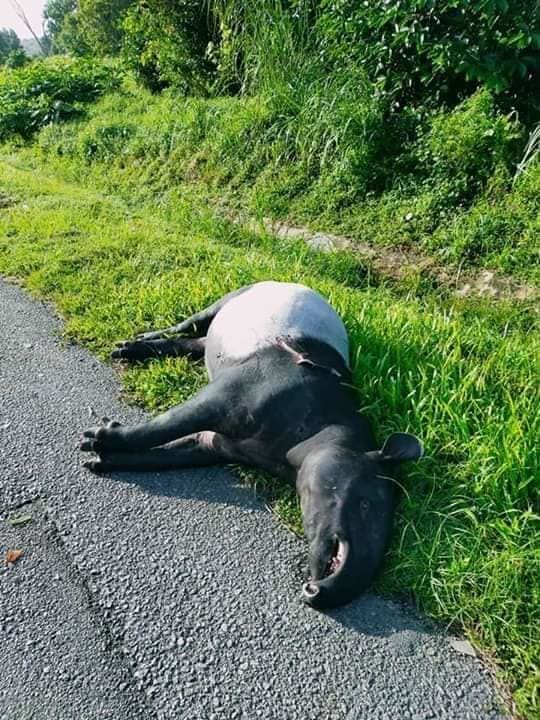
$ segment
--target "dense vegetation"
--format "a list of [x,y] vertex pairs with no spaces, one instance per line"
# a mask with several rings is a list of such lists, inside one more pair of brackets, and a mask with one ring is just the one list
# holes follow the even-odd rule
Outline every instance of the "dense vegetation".
[[[286,219],[345,234],[371,244],[416,247],[457,269],[497,269],[531,285],[539,279],[540,177],[539,8],[535,1],[404,0],[357,3],[346,0],[174,0],[48,0],[47,25],[52,48],[85,58],[55,58],[0,72],[0,140],[5,141],[0,168],[0,190],[18,201],[0,216],[0,271],[27,277],[31,287],[54,298],[68,318],[68,332],[103,353],[113,341],[153,324],[165,324],[238,285],[267,276],[305,281],[328,295],[345,318],[354,346],[355,376],[363,404],[382,434],[399,426],[420,434],[430,456],[409,473],[398,532],[382,587],[395,593],[411,589],[424,608],[437,617],[460,624],[475,641],[499,661],[521,711],[533,717],[538,708],[538,532],[534,476],[539,425],[536,313],[527,302],[510,304],[455,298],[447,288],[437,288],[422,271],[399,283],[376,278],[351,255],[315,255],[302,246],[246,232],[210,210]],[[154,410],[185,398],[201,379],[180,360],[134,369],[124,378],[133,395]],[[299,519],[290,493],[276,499],[281,516],[294,525]]]
[[44,62],[31,63],[17,70],[6,69],[0,73],[0,141],[15,136],[28,138],[41,127],[80,114],[83,104],[95,99],[106,91],[118,86],[118,76],[115,70],[101,63],[57,58]]
[[0,66],[5,65],[9,67],[20,67],[26,60],[26,56],[19,38],[13,30],[4,29],[0,29]]
[[[465,0],[408,0],[359,3],[349,0],[265,0],[255,3],[236,0],[49,0],[46,11],[50,36],[60,49],[77,53],[108,54],[124,51],[133,64],[138,65],[151,85],[163,84],[199,90],[213,80],[243,86],[275,81],[277,74],[320,70],[341,73],[350,67],[362,67],[377,89],[397,101],[407,98],[456,99],[480,83],[496,91],[511,93],[515,99],[531,101],[538,86],[535,74],[540,68],[538,53],[540,49],[539,6],[534,0],[486,0],[476,3]],[[299,66],[294,63],[299,58],[307,61]]]

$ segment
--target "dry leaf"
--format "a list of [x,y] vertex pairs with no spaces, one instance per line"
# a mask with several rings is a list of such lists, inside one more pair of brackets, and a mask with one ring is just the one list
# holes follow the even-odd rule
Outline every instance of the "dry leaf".
[[23,554],[23,551],[20,549],[12,550],[14,549],[9,549],[6,554],[6,562],[9,563],[16,563]]
[[32,521],[32,515],[28,514],[24,515],[23,515],[7,520],[8,524],[12,526],[17,526],[26,524]]

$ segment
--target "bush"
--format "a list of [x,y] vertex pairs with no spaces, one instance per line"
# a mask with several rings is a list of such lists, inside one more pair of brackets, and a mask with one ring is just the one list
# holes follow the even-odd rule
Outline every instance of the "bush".
[[443,185],[451,204],[468,201],[485,188],[489,180],[497,174],[510,176],[517,164],[524,141],[523,129],[518,122],[496,112],[492,94],[486,90],[474,94],[450,112],[439,112],[432,118],[427,132],[419,140],[417,153],[421,172],[430,179],[430,184]]
[[117,157],[121,153],[127,142],[135,134],[135,127],[129,124],[119,123],[113,123],[109,124],[104,124],[97,127],[90,127],[87,131],[82,133],[77,150],[79,156],[88,162],[97,161],[110,161]]
[[5,59],[5,67],[11,69],[16,69],[22,67],[27,64],[31,62],[31,60],[22,48],[16,48],[18,49],[11,50]]
[[[399,2],[380,0],[359,3],[352,0],[323,0],[321,13],[317,22],[317,32],[324,55],[332,65],[341,64],[345,58],[362,64],[381,91],[391,95],[398,101],[412,97],[429,97],[431,101],[456,100],[479,84],[498,93],[512,92],[517,100],[533,100],[540,67],[539,5],[533,0],[488,0],[481,2],[466,0],[403,0]],[[535,98],[537,111],[540,106]]]
[[534,282],[540,281],[540,249],[538,243],[540,232],[540,163],[535,160],[527,173],[523,174],[508,192],[500,192],[482,197],[466,211],[454,215],[449,223],[439,228],[428,238],[428,248],[439,252],[445,260],[465,264],[486,264],[518,277],[526,278]]
[[207,95],[215,77],[216,66],[209,51],[215,38],[214,24],[206,6],[205,0],[147,0],[133,4],[123,21],[123,56],[127,66],[147,88],[154,92],[170,86],[186,94]]
[[119,75],[112,67],[93,61],[78,59],[52,58],[44,60],[37,60],[21,68],[3,71],[0,75],[0,142],[16,135],[27,139],[43,126],[72,116],[81,110],[79,104],[92,101],[105,92],[119,86]]

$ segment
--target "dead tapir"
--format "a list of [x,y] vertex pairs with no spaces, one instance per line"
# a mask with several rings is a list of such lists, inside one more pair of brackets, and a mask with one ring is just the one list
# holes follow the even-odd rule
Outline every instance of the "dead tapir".
[[303,285],[268,281],[246,286],[223,297],[214,304],[173,327],[140,335],[136,340],[119,344],[112,357],[136,361],[154,357],[181,356],[205,359],[210,383],[189,401],[139,425],[126,426],[104,419],[102,426],[87,430],[80,449],[96,453],[99,459],[86,463],[92,471],[163,469],[228,462],[255,465],[295,483],[300,497],[304,529],[309,544],[308,559],[310,577],[301,594],[306,603],[321,610],[349,602],[371,583],[382,562],[391,530],[395,499],[392,471],[396,463],[421,457],[422,445],[412,434],[394,433],[378,450],[369,421],[357,411],[350,375],[348,337],[341,319],[321,295]]

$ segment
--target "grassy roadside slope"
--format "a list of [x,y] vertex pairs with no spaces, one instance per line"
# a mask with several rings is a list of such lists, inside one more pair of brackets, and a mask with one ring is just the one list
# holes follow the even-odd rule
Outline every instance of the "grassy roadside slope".
[[[345,95],[339,106],[306,109],[291,127],[284,125],[282,100],[262,97],[187,99],[167,93],[155,96],[127,82],[122,91],[106,96],[89,108],[87,119],[48,127],[38,136],[37,144],[52,164],[59,159],[62,173],[68,165],[74,177],[84,177],[91,165],[104,187],[132,199],[156,199],[166,202],[172,195],[186,193],[195,181],[201,185],[212,201],[244,211],[257,218],[268,217],[310,225],[313,229],[347,234],[353,239],[383,246],[407,246],[433,254],[441,264],[453,263],[463,269],[492,269],[533,284],[540,281],[540,162],[536,161],[514,182],[513,175],[523,152],[527,132],[518,122],[497,112],[492,96],[481,91],[453,109],[425,118],[412,117],[388,128],[378,110]],[[351,137],[341,137],[342,126],[357,128]]]
[[[29,288],[53,300],[67,320],[67,334],[105,356],[115,341],[150,326],[170,323],[238,285],[267,277],[305,282],[325,294],[344,318],[353,344],[354,375],[362,408],[374,419],[380,439],[393,430],[409,430],[419,435],[427,448],[427,458],[408,470],[399,523],[380,588],[393,592],[413,591],[426,611],[445,622],[458,624],[490,655],[500,661],[501,677],[512,685],[519,710],[531,717],[538,709],[538,574],[537,519],[532,512],[539,418],[537,387],[538,336],[533,329],[534,314],[526,306],[444,298],[428,292],[417,295],[395,288],[371,287],[356,260],[348,255],[327,256],[314,253],[301,244],[255,236],[211,215],[205,199],[181,185],[181,191],[156,194],[152,181],[164,182],[164,176],[142,162],[121,162],[120,144],[111,139],[114,173],[105,165],[85,165],[77,158],[50,155],[52,139],[82,143],[81,137],[68,126],[44,132],[40,141],[49,154],[44,156],[39,148],[4,154],[0,159],[0,191],[15,201],[0,210],[0,273],[22,277]],[[203,380],[201,370],[179,359],[134,369],[124,375],[127,390],[154,411],[185,399]],[[298,518],[292,497],[283,496],[277,506],[290,522]],[[135,191],[146,172],[151,192]],[[87,134],[97,133],[91,120]],[[185,165],[177,164],[185,182]],[[158,151],[153,163],[161,163]]]

